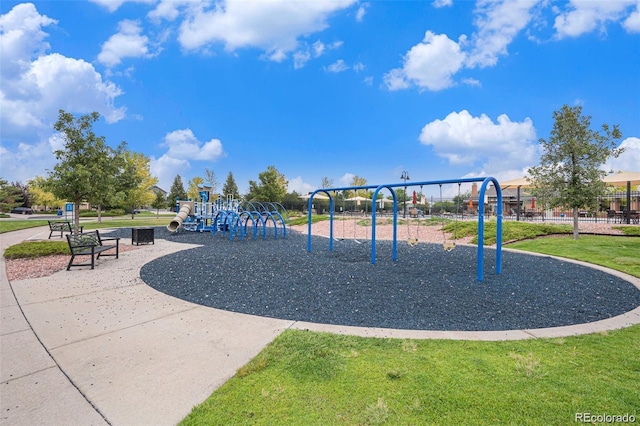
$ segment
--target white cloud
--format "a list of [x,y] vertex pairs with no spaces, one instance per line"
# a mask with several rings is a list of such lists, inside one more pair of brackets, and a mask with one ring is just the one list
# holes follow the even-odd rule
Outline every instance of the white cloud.
[[640,0],[637,4],[636,8],[623,22],[623,27],[630,33],[640,33]]
[[362,3],[358,8],[357,12],[356,13],[356,21],[358,22],[362,22],[366,13],[366,9],[371,5],[368,3]]
[[49,35],[41,28],[56,24],[57,21],[39,14],[33,4],[29,3],[17,5],[7,13],[0,16],[0,61],[2,65],[0,69],[0,75],[3,79],[16,77],[29,68],[31,58],[42,54],[50,47],[48,43],[44,41]]
[[[404,63],[402,68],[393,69],[384,76],[384,82],[389,90],[396,90],[408,88],[413,84],[420,88],[435,91],[445,89],[453,85],[452,76],[462,68],[465,60],[465,54],[461,51],[460,44],[450,39],[444,34],[437,35],[428,30],[422,42],[412,47],[404,57]],[[460,42],[464,42],[463,36]]]
[[339,178],[339,181],[343,187],[346,186],[351,186],[351,183],[356,175],[352,173],[348,173],[348,172],[343,175],[343,176]]
[[298,51],[293,54],[294,68],[294,69],[298,69],[303,68],[306,64],[311,58],[311,54],[307,51]]
[[537,4],[533,1],[515,1],[511,0],[497,1],[482,0],[478,2],[475,12],[477,16],[475,22],[477,29],[472,38],[471,43],[473,47],[467,59],[466,66],[470,68],[477,66],[483,67],[496,65],[498,57],[507,54],[507,47],[522,29],[526,27],[532,18],[532,10]]
[[179,159],[164,155],[157,159],[151,158],[150,163],[150,170],[152,175],[158,178],[158,186],[164,190],[169,191],[177,174],[180,175],[186,188],[187,182],[185,178],[191,168],[189,161],[185,159]]
[[162,145],[168,147],[167,156],[178,159],[193,160],[216,160],[225,156],[221,141],[217,139],[213,139],[203,143],[198,140],[190,129],[183,129],[174,131],[167,134]]
[[323,43],[322,41],[318,40],[311,45],[311,48],[307,45],[293,54],[294,65],[294,69],[298,69],[304,67],[308,61],[313,58],[317,58],[325,54],[326,52],[340,48],[343,44],[343,41],[338,41],[328,44]]
[[343,72],[349,69],[349,66],[345,64],[344,60],[340,59],[338,60],[332,64],[326,67],[325,66],[325,70],[329,72],[338,73]]
[[436,8],[449,7],[453,5],[453,0],[435,0],[432,2],[432,6]]
[[295,191],[299,194],[306,194],[316,189],[316,187],[308,183],[304,182],[301,176],[298,176],[288,181],[288,192],[292,192]]
[[[461,35],[456,42],[444,34],[436,34],[428,30],[423,40],[408,51],[404,58],[402,67],[391,70],[383,77],[388,90],[400,90],[415,86],[422,90],[439,91],[455,85],[454,77],[461,69],[479,67],[494,66],[500,56],[508,54],[507,47],[513,40],[529,23],[534,15],[532,11],[538,3],[534,1],[519,1],[505,0],[501,1],[479,0],[474,11],[476,15],[475,24],[476,30],[469,41],[465,35]],[[439,2],[433,6],[446,6],[448,2]]]
[[328,28],[327,19],[333,13],[351,6],[355,0],[340,0],[329,2],[293,2],[285,0],[278,0],[258,2],[248,2],[240,0],[226,0],[216,3],[213,8],[207,8],[208,3],[202,3],[189,9],[187,18],[181,23],[178,39],[184,49],[191,50],[200,50],[216,43],[222,43],[227,51],[233,51],[240,48],[256,47],[265,51],[267,57],[273,57],[273,53],[277,51],[276,59],[281,59],[282,55],[296,50],[299,38]]
[[174,179],[178,173],[183,179],[183,184],[187,183],[186,177],[193,161],[215,161],[226,156],[221,141],[217,139],[212,139],[207,142],[203,142],[199,141],[190,129],[181,129],[165,134],[164,141],[161,145],[168,148],[166,152],[159,158],[152,158],[150,162],[150,168],[154,176],[158,177],[159,181],[158,186],[168,191]]
[[366,68],[364,64],[360,62],[356,62],[353,66],[353,70],[357,73],[365,70],[365,68]]
[[636,137],[628,137],[619,145],[626,150],[617,158],[610,158],[605,165],[605,170],[609,171],[611,170],[616,171],[640,171],[640,138]]
[[470,78],[464,78],[466,79],[462,79],[462,83],[467,85],[472,86],[481,87],[482,85],[480,81],[476,79]]
[[448,160],[450,164],[476,166],[480,165],[488,174],[495,174],[500,171],[524,168],[536,163],[538,152],[538,146],[536,140],[536,133],[531,120],[527,118],[521,122],[512,122],[506,114],[500,115],[495,124],[485,113],[476,118],[464,109],[458,113],[453,111],[442,120],[438,119],[425,125],[422,130],[419,139],[422,144],[432,147],[436,154]]
[[114,107],[114,100],[123,93],[116,85],[103,79],[90,63],[78,59],[68,58],[56,53],[34,59],[27,71],[12,81],[4,82],[12,84],[14,90],[20,90],[18,94],[5,91],[3,83],[1,103],[5,112],[0,120],[2,124],[17,131],[31,131],[46,128],[55,120],[59,108],[70,112],[87,113],[93,111],[101,113],[109,123],[117,122],[124,117],[126,109]]
[[124,20],[119,23],[119,32],[113,35],[102,45],[102,49],[97,58],[99,62],[109,67],[113,67],[121,63],[121,60],[128,57],[133,58],[140,57],[147,58],[155,56],[149,52],[149,41],[148,37],[141,34],[142,29],[139,23],[135,21]]
[[0,145],[0,167],[2,170],[2,176],[11,182],[15,181],[25,183],[37,176],[43,176],[46,170],[52,170],[57,161],[52,151],[62,148],[57,142],[55,134],[50,139],[31,144],[25,143],[19,143],[16,149],[11,151]]
[[191,0],[161,0],[154,9],[147,14],[148,18],[153,22],[158,23],[162,20],[165,20],[171,22],[176,20],[180,15],[181,8],[190,4],[193,5],[195,1]]
[[110,12],[115,12],[121,6],[125,3],[130,2],[135,3],[139,3],[152,4],[156,2],[156,0],[89,0],[92,2],[101,6],[105,8]]
[[[638,0],[596,1],[583,1],[573,0],[569,3],[571,8],[555,18],[556,38],[577,37],[583,34],[591,32],[597,29],[603,32],[606,30],[606,24],[610,22],[617,22],[627,17],[623,24],[627,31],[635,32],[640,30],[640,15]],[[629,13],[629,7],[636,5],[635,11]]]
[[0,15],[0,38],[2,67],[2,75],[0,79],[0,106],[3,112],[0,117],[1,140],[6,149],[12,144],[18,150],[16,142],[33,143],[47,138],[52,132],[52,124],[57,117],[59,108],[74,113],[85,113],[96,111],[105,117],[108,122],[116,122],[124,117],[126,109],[114,107],[114,100],[123,93],[121,89],[101,76],[90,63],[80,59],[69,58],[57,53],[45,54],[50,47],[45,41],[47,34],[42,28],[57,22],[37,12],[33,4],[19,4],[4,15]]

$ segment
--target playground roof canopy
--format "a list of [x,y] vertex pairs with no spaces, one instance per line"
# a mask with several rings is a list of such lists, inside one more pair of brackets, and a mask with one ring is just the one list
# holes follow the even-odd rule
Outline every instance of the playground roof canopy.
[[511,188],[511,187],[515,188],[519,187],[528,188],[532,186],[530,182],[527,177],[522,177],[515,179],[511,180],[502,182],[500,184],[501,189]]
[[[327,200],[330,198],[324,194],[318,193],[316,195],[315,193],[314,199],[320,199]],[[309,199],[311,196],[311,194],[303,194],[298,197],[305,200],[309,200]]]
[[640,185],[640,172],[634,172],[626,171],[624,172],[620,172],[613,175],[606,176],[603,180],[607,184],[615,186],[626,186],[628,181],[632,185]]

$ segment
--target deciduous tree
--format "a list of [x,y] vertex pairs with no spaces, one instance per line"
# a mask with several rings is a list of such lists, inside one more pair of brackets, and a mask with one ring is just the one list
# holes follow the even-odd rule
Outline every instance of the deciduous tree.
[[187,194],[188,198],[192,199],[193,200],[197,200],[200,198],[199,193],[204,182],[204,179],[201,177],[193,177],[188,183],[188,189]]
[[125,170],[133,179],[133,184],[129,189],[125,191],[125,207],[131,210],[132,218],[134,217],[134,212],[135,208],[146,206],[150,205],[155,198],[155,194],[153,188],[159,180],[151,174],[150,167],[150,159],[144,154],[126,151],[124,157]]
[[273,166],[268,166],[267,170],[259,174],[260,183],[259,184],[253,181],[249,181],[250,191],[251,196],[250,200],[261,201],[276,202],[281,203],[284,199],[286,195],[288,182],[285,177]]
[[544,205],[551,207],[559,206],[572,209],[574,230],[573,234],[574,240],[579,238],[578,223],[579,209],[593,207],[597,202],[598,196],[604,192],[605,186],[602,180],[606,174],[601,168],[608,158],[618,156],[624,150],[617,147],[616,140],[621,139],[622,135],[617,125],[611,126],[603,123],[601,131],[591,130],[591,117],[582,115],[582,106],[571,107],[564,105],[560,110],[553,113],[554,123],[549,139],[539,139],[543,151],[539,165],[528,170],[533,187],[533,192]]
[[100,117],[99,113],[95,112],[77,118],[63,110],[59,110],[59,116],[53,128],[59,132],[64,142],[64,148],[54,151],[58,163],[54,167],[52,171],[48,171],[47,190],[51,191],[57,198],[68,200],[74,204],[74,232],[79,232],[79,212],[80,204],[90,199],[101,187],[111,169],[108,163],[111,158],[112,151],[106,144],[103,136],[96,136],[93,130],[93,125]]
[[29,181],[28,184],[29,191],[32,197],[32,202],[37,205],[42,206],[46,209],[49,207],[62,207],[66,200],[59,199],[51,192],[47,190],[47,184],[45,178],[37,176]]

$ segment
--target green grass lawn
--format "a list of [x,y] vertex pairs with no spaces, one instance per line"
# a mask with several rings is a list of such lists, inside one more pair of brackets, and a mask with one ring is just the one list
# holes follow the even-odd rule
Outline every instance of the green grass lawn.
[[499,342],[384,339],[353,337],[303,331],[286,331],[182,421],[183,425],[223,424],[228,425],[334,425],[426,425],[430,424],[457,425],[561,425],[572,424],[576,412],[605,413],[640,413],[640,402],[637,385],[640,381],[640,325],[613,332],[568,338]]
[[505,247],[564,257],[584,261],[628,273],[640,278],[640,238],[634,237],[597,236],[583,235],[577,241],[569,236],[541,238],[516,242]]

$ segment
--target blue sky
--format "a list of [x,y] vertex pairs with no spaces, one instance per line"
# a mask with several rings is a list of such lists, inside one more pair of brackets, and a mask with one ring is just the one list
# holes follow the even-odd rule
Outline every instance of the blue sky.
[[539,163],[539,138],[547,138],[553,124],[552,113],[565,105],[581,105],[596,129],[603,123],[620,124],[626,153],[606,165],[613,170],[640,170],[640,1],[374,1],[120,0],[1,2],[0,136],[1,178],[24,182],[54,166],[53,150],[62,146],[52,127],[60,108],[77,115],[97,111],[103,116],[93,129],[113,146],[125,140],[131,150],[147,155],[160,186],[167,190],[178,173],[185,183],[211,168],[221,184],[231,171],[242,193],[271,164],[289,180],[289,190],[308,192],[320,186],[323,176],[333,180],[334,186],[346,186],[355,174],[374,184],[400,182],[401,171],[406,170],[413,181],[489,176],[504,180],[523,176],[527,168]]

